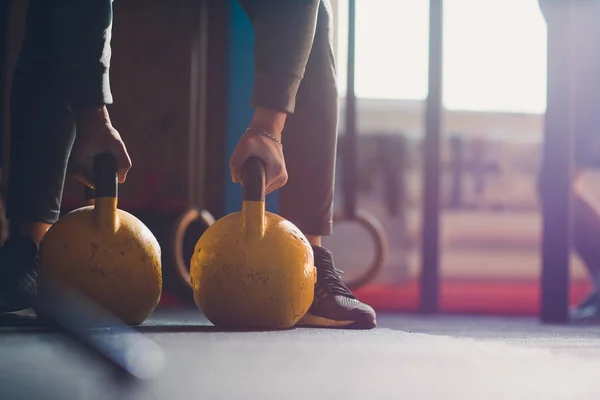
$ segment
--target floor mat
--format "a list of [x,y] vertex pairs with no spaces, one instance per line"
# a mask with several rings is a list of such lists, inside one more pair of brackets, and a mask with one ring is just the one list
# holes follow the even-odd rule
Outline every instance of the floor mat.
[[[0,398],[13,400],[28,399],[118,399],[122,400],[221,399],[288,399],[292,400],[379,399],[444,400],[549,399],[590,400],[600,398],[600,382],[596,379],[600,364],[598,335],[586,330],[590,336],[564,331],[552,337],[553,327],[539,324],[531,319],[500,319],[488,318],[400,316],[390,314],[380,316],[383,327],[370,331],[348,331],[317,329],[296,329],[280,332],[192,332],[151,333],[146,334],[166,350],[164,372],[156,379],[135,387],[118,386],[109,373],[91,360],[72,351],[68,344],[48,335],[0,335]],[[560,351],[568,347],[579,348],[586,344],[586,353]],[[560,338],[560,348],[544,344]],[[191,312],[184,319],[198,322]],[[175,316],[165,316],[164,325]],[[468,331],[477,333],[468,338]]]

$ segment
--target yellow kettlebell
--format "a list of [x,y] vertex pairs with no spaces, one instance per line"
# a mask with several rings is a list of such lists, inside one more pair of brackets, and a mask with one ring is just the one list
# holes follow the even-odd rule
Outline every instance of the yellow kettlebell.
[[304,235],[294,224],[275,214],[266,211],[265,200],[265,166],[259,158],[250,158],[243,167],[243,197],[242,210],[226,216],[212,224],[202,235],[196,244],[190,267],[190,282],[194,292],[194,300],[201,312],[217,327],[284,329],[291,328],[308,310],[313,300],[316,277],[312,248]]
[[116,159],[111,154],[101,154],[94,159],[94,174],[95,196],[94,204],[71,211],[58,220],[45,235],[40,245],[39,270],[38,284],[40,293],[44,293],[44,285],[50,286],[51,282],[62,282],[89,298],[125,323],[135,325],[142,323],[153,311],[160,300],[162,289],[161,251],[157,240],[148,228],[136,217],[117,208],[117,192],[118,188]]

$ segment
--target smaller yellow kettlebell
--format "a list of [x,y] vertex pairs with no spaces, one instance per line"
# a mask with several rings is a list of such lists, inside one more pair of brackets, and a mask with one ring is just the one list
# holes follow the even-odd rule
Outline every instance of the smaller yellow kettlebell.
[[152,312],[158,304],[162,290],[161,251],[158,241],[146,226],[134,216],[117,208],[117,192],[118,188],[116,159],[110,154],[101,154],[94,159],[94,174],[95,196],[94,204],[71,211],[58,220],[45,235],[40,245],[39,270],[39,293],[44,293],[44,286],[53,282],[62,282],[95,302],[101,307],[127,324],[134,325],[142,323]]

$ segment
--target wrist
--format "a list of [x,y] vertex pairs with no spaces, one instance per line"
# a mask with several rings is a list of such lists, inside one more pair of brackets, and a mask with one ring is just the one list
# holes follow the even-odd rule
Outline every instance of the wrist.
[[280,135],[278,136],[273,134],[272,131],[266,129],[258,128],[254,128],[248,127],[250,128],[247,128],[244,134],[247,135],[258,134],[266,137],[276,142],[279,146],[283,147],[283,146]]
[[252,119],[249,125],[249,128],[266,130],[279,139],[281,139],[281,133],[285,125],[287,113],[275,110],[258,107],[256,108]]
[[85,132],[105,126],[110,126],[111,123],[108,111],[105,105],[83,108],[79,109],[74,109],[73,112],[76,125]]

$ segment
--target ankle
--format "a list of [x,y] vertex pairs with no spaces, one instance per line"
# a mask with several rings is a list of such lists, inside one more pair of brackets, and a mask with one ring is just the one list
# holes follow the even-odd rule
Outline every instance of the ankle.
[[314,247],[322,247],[322,236],[309,235],[305,235],[309,243]]
[[40,222],[31,222],[29,223],[19,223],[17,226],[17,231],[20,236],[28,237],[35,241],[39,245],[46,233],[50,228],[53,225],[51,224]]

